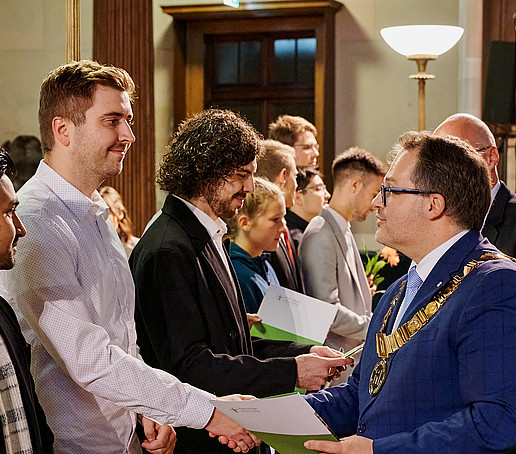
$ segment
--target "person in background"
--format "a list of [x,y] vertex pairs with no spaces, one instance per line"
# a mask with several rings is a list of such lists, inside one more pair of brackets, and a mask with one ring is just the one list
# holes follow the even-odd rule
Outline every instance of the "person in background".
[[109,220],[112,222],[124,248],[126,254],[128,259],[139,239],[132,233],[132,222],[129,216],[120,194],[111,186],[104,186],[99,189],[99,193],[109,207]]
[[[292,207],[294,203],[294,199],[297,186],[296,178],[297,172],[294,149],[290,146],[275,140],[268,139],[262,142],[264,149],[264,154],[257,161],[257,165],[256,176],[264,178],[277,185],[282,191],[284,195],[286,208]],[[281,286],[304,294],[304,290],[297,258],[293,241],[287,228],[282,235],[280,242],[276,251],[271,252],[271,264],[277,276]]]
[[297,166],[311,166],[316,167],[319,154],[319,146],[316,139],[317,131],[314,125],[305,119],[299,116],[282,115],[269,125],[269,129],[268,138],[284,143],[294,148],[295,152],[295,161]]
[[[30,348],[23,336],[14,311],[4,298],[0,296],[0,416],[3,436],[0,442],[0,452],[11,454],[20,453],[53,454],[53,436],[46,422],[46,418],[38,400],[30,371]],[[8,153],[0,147],[0,270],[10,270],[15,264],[15,254],[19,239],[25,237],[26,231],[16,212],[18,201],[11,179],[15,172],[15,167]]]
[[42,157],[42,149],[40,140],[37,137],[29,135],[20,135],[11,141],[7,141],[2,144],[2,148],[8,152],[16,168],[16,173],[13,177],[12,183],[17,192],[25,182],[33,176]]
[[[360,344],[365,340],[372,310],[372,293],[350,225],[351,221],[363,222],[373,210],[372,201],[379,190],[385,171],[384,164],[367,151],[354,146],[334,159],[332,167],[334,190],[329,205],[323,207],[320,215],[313,218],[306,229],[299,247],[299,255],[303,277],[307,294],[337,306],[337,314],[328,334],[326,345],[346,351]],[[349,374],[349,370],[341,375],[341,381],[345,380]]]
[[228,220],[228,236],[231,240],[229,254],[241,288],[247,313],[253,313],[257,312],[269,285],[273,284],[280,285],[277,277],[272,267],[268,261],[268,252],[276,250],[282,234],[287,229],[284,218],[285,212],[285,205],[283,193],[276,185],[264,179],[258,177],[254,179],[255,191],[251,194],[247,194],[242,207],[234,217]]
[[434,133],[438,135],[446,134],[458,137],[470,143],[486,162],[490,171],[491,183],[491,198],[492,202],[488,213],[485,218],[481,233],[489,239],[491,243],[503,252],[516,258],[516,194],[510,191],[504,182],[499,179],[497,167],[499,160],[499,154],[493,134],[485,123],[473,115],[462,113],[458,113],[449,117],[437,127]]
[[296,252],[298,251],[299,243],[308,224],[315,216],[319,215],[322,209],[328,202],[331,196],[327,190],[320,173],[315,167],[298,167],[298,173],[296,177],[297,183],[297,189],[294,198],[294,205],[288,209],[285,218]]

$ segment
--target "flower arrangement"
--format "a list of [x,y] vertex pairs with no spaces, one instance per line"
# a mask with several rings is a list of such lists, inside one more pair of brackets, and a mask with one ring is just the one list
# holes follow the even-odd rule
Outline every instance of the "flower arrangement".
[[364,250],[367,257],[367,262],[365,265],[365,273],[369,280],[372,280],[373,286],[377,286],[385,279],[378,274],[384,266],[388,264],[392,267],[398,265],[400,261],[398,253],[395,249],[385,246],[372,257],[370,257],[364,241]]

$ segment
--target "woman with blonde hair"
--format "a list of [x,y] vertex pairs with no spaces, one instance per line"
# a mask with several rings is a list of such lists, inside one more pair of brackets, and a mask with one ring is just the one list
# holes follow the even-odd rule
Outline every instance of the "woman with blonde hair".
[[121,196],[113,187],[108,186],[104,186],[99,189],[99,193],[102,197],[109,208],[109,218],[114,226],[121,241],[128,258],[139,239],[132,232],[132,222],[129,216]]
[[269,285],[273,283],[279,285],[278,279],[269,261],[267,252],[276,250],[282,234],[286,229],[286,223],[284,219],[286,208],[283,194],[277,186],[265,179],[256,177],[254,181],[255,187],[254,193],[247,195],[242,206],[237,215],[228,221],[230,244],[230,256],[241,287],[247,312],[256,313]]

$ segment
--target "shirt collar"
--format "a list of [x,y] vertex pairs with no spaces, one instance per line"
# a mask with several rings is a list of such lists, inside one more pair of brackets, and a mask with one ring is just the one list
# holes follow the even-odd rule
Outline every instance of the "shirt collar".
[[495,198],[501,185],[500,180],[497,181],[497,182],[491,190],[491,201],[494,201]]
[[81,220],[86,216],[88,212],[95,213],[99,213],[107,220],[109,208],[97,191],[94,191],[91,199],[86,196],[66,180],[58,173],[42,160],[39,165],[35,174],[37,178],[47,185],[75,216]]
[[429,253],[417,264],[413,260],[409,268],[415,267],[418,274],[423,282],[424,282],[432,270],[443,255],[461,238],[470,231],[468,230],[463,230],[440,245]]
[[332,208],[328,206],[327,208],[334,218],[342,232],[347,232],[345,231],[350,230],[350,223],[341,215],[335,210]]
[[176,195],[173,196],[177,198],[183,202],[192,212],[196,216],[199,221],[206,229],[211,238],[219,237],[222,238],[227,232],[227,226],[221,218],[217,218],[217,220],[213,220],[210,216],[200,209],[188,201]]

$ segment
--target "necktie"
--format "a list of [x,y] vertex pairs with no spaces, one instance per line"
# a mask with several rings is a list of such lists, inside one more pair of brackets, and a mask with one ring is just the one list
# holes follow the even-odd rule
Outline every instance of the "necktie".
[[406,290],[405,297],[399,310],[394,324],[392,331],[396,330],[409,306],[423,282],[417,272],[415,266],[412,266],[409,271],[407,281],[407,286]]
[[286,244],[289,255],[290,261],[291,259],[292,264],[294,264],[294,258],[292,248],[288,237],[288,233],[287,232],[283,232],[282,235],[284,240]]

